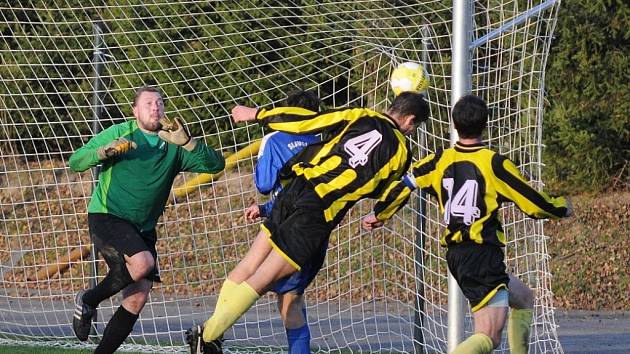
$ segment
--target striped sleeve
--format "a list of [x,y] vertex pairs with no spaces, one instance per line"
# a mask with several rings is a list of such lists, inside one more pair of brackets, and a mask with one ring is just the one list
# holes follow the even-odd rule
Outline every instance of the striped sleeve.
[[432,154],[413,164],[411,171],[400,180],[393,183],[385,190],[383,194],[374,207],[374,213],[377,219],[383,221],[390,219],[396,212],[406,204],[412,191],[418,188],[430,188],[432,184],[432,175],[435,170],[437,158],[435,154]]
[[256,119],[266,124],[273,130],[291,133],[299,133],[304,134],[313,133],[317,133],[339,124],[344,124],[357,118],[365,116],[383,117],[378,112],[363,108],[343,108],[317,113],[303,108],[295,107],[280,107],[269,110],[262,108],[257,111]]
[[533,218],[560,218],[566,216],[567,210],[567,202],[564,197],[552,197],[544,192],[539,192],[529,185],[513,162],[501,155],[495,154],[492,160],[492,165],[493,171],[499,181],[496,184],[497,192],[515,203],[524,213]]

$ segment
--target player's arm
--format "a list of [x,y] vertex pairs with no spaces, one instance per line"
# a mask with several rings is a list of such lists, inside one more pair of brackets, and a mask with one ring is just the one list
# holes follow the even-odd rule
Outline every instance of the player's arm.
[[172,120],[163,117],[160,121],[162,126],[158,133],[159,137],[163,140],[171,144],[176,145],[182,148],[179,154],[181,165],[180,170],[184,171],[202,173],[216,173],[222,171],[225,166],[225,159],[221,153],[192,137],[184,125],[183,121],[177,117]]
[[136,147],[135,143],[128,140],[122,137],[130,132],[124,128],[128,125],[113,125],[90,139],[87,144],[75,151],[71,156],[69,160],[69,167],[76,172],[81,172],[93,167],[114,156],[121,155]]
[[259,205],[259,211],[260,217],[268,217],[271,215],[271,211],[275,200],[273,199],[271,199],[266,202],[266,203]]
[[261,145],[261,149],[257,157],[257,162],[254,171],[254,181],[258,191],[263,194],[268,194],[277,186],[278,176],[279,172],[283,165],[283,162],[278,153],[274,148],[275,144],[275,140],[271,138],[274,133],[264,136]]
[[560,218],[572,215],[572,208],[570,202],[563,197],[554,197],[550,196],[544,192],[540,192],[531,187],[527,182],[513,162],[501,155],[497,154],[493,156],[492,165],[493,171],[498,180],[496,184],[497,192],[515,203],[524,213],[533,218]]
[[365,108],[341,108],[319,113],[311,111],[307,109],[296,107],[280,107],[269,110],[262,108],[258,109],[242,106],[236,106],[232,111],[232,115],[235,122],[250,121],[256,121],[267,125],[273,130],[291,133],[310,134],[322,132],[328,128],[336,126],[355,119],[361,117],[373,116],[383,118],[383,116],[376,112]]
[[430,189],[436,165],[437,158],[435,154],[431,154],[425,158],[413,164],[410,172],[401,179],[390,184],[381,196],[374,207],[374,213],[364,219],[364,227],[369,230],[375,227],[381,226],[383,222],[389,219],[408,202],[411,192],[418,188]]

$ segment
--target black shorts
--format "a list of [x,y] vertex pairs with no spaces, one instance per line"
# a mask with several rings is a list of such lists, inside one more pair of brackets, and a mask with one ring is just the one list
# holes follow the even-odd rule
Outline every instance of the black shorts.
[[498,289],[508,287],[509,279],[504,261],[504,253],[502,248],[498,246],[490,244],[484,244],[482,245],[470,242],[449,246],[446,255],[449,270],[459,285],[464,295],[469,301],[473,312],[483,307],[494,295]]
[[334,225],[325,221],[323,203],[310,184],[301,177],[293,179],[286,188],[282,190],[275,201],[269,218],[263,223],[262,228],[269,235],[272,245],[282,256],[298,270],[320,259],[321,249],[326,247]]
[[137,227],[128,221],[110,214],[98,213],[88,213],[88,220],[90,236],[96,248],[102,255],[110,269],[116,271],[126,267],[125,255],[129,257],[143,251],[148,251],[153,255],[155,262],[155,268],[144,277],[147,279],[156,282],[161,282],[158,269],[156,245],[157,239],[157,235],[155,229],[144,232],[139,231]]

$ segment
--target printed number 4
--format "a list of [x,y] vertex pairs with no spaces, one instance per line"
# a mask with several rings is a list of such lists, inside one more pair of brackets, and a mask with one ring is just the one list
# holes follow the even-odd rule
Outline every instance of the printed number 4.
[[358,165],[364,166],[367,162],[369,153],[382,141],[382,134],[376,130],[373,130],[369,132],[353,138],[347,141],[344,145],[344,149],[350,156],[349,163],[352,168],[354,168]]
[[480,217],[480,210],[477,206],[477,198],[478,184],[476,180],[467,180],[456,193],[453,193],[454,182],[454,178],[445,178],[443,181],[443,186],[447,191],[449,198],[445,204],[444,219],[447,224],[450,222],[450,216],[461,216],[466,225],[471,225],[474,220]]

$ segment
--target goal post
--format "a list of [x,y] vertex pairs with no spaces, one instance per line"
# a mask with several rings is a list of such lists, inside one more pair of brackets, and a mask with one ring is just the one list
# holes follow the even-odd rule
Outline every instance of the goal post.
[[[184,330],[210,316],[222,280],[246,252],[260,225],[246,222],[242,211],[253,201],[262,202],[265,197],[257,194],[252,179],[259,140],[268,130],[255,124],[233,125],[228,114],[235,103],[268,107],[279,104],[288,92],[298,87],[317,91],[327,108],[350,105],[385,110],[394,97],[388,82],[391,71],[401,61],[421,62],[430,74],[431,86],[427,91],[432,116],[409,139],[414,160],[451,145],[454,138],[450,123],[450,109],[457,98],[467,91],[486,98],[491,113],[486,144],[511,158],[536,188],[542,188],[541,161],[545,66],[560,1],[539,0],[421,1],[341,0],[337,1],[289,0],[147,2],[138,0],[101,2],[33,0],[27,6],[15,1],[0,5],[0,323],[0,343],[92,348],[98,340],[121,299],[117,295],[99,306],[96,332],[87,343],[77,342],[70,327],[75,292],[101,280],[108,268],[91,246],[87,228],[86,209],[98,171],[72,172],[66,167],[69,156],[103,128],[130,118],[133,93],[142,84],[158,85],[165,94],[167,116],[183,118],[189,130],[229,158],[232,167],[211,177],[186,172],[176,179],[171,198],[157,226],[159,263],[162,283],[155,286],[134,330],[121,349],[145,352],[176,352],[185,350]],[[383,229],[369,233],[361,229],[360,218],[372,209],[373,201],[359,202],[331,235],[326,263],[305,295],[314,352],[392,352],[447,353],[452,330],[457,342],[472,332],[471,314],[465,306],[460,313],[449,309],[449,280],[439,236],[444,227],[435,199],[420,192]],[[506,260],[510,271],[534,288],[536,295],[530,352],[563,352],[557,337],[544,222],[529,219],[509,204],[501,210],[507,239]],[[287,344],[274,296],[264,296],[226,334],[225,348],[230,352],[280,352]],[[469,28],[458,31],[457,3],[469,6]],[[508,352],[505,340],[496,352]]]

